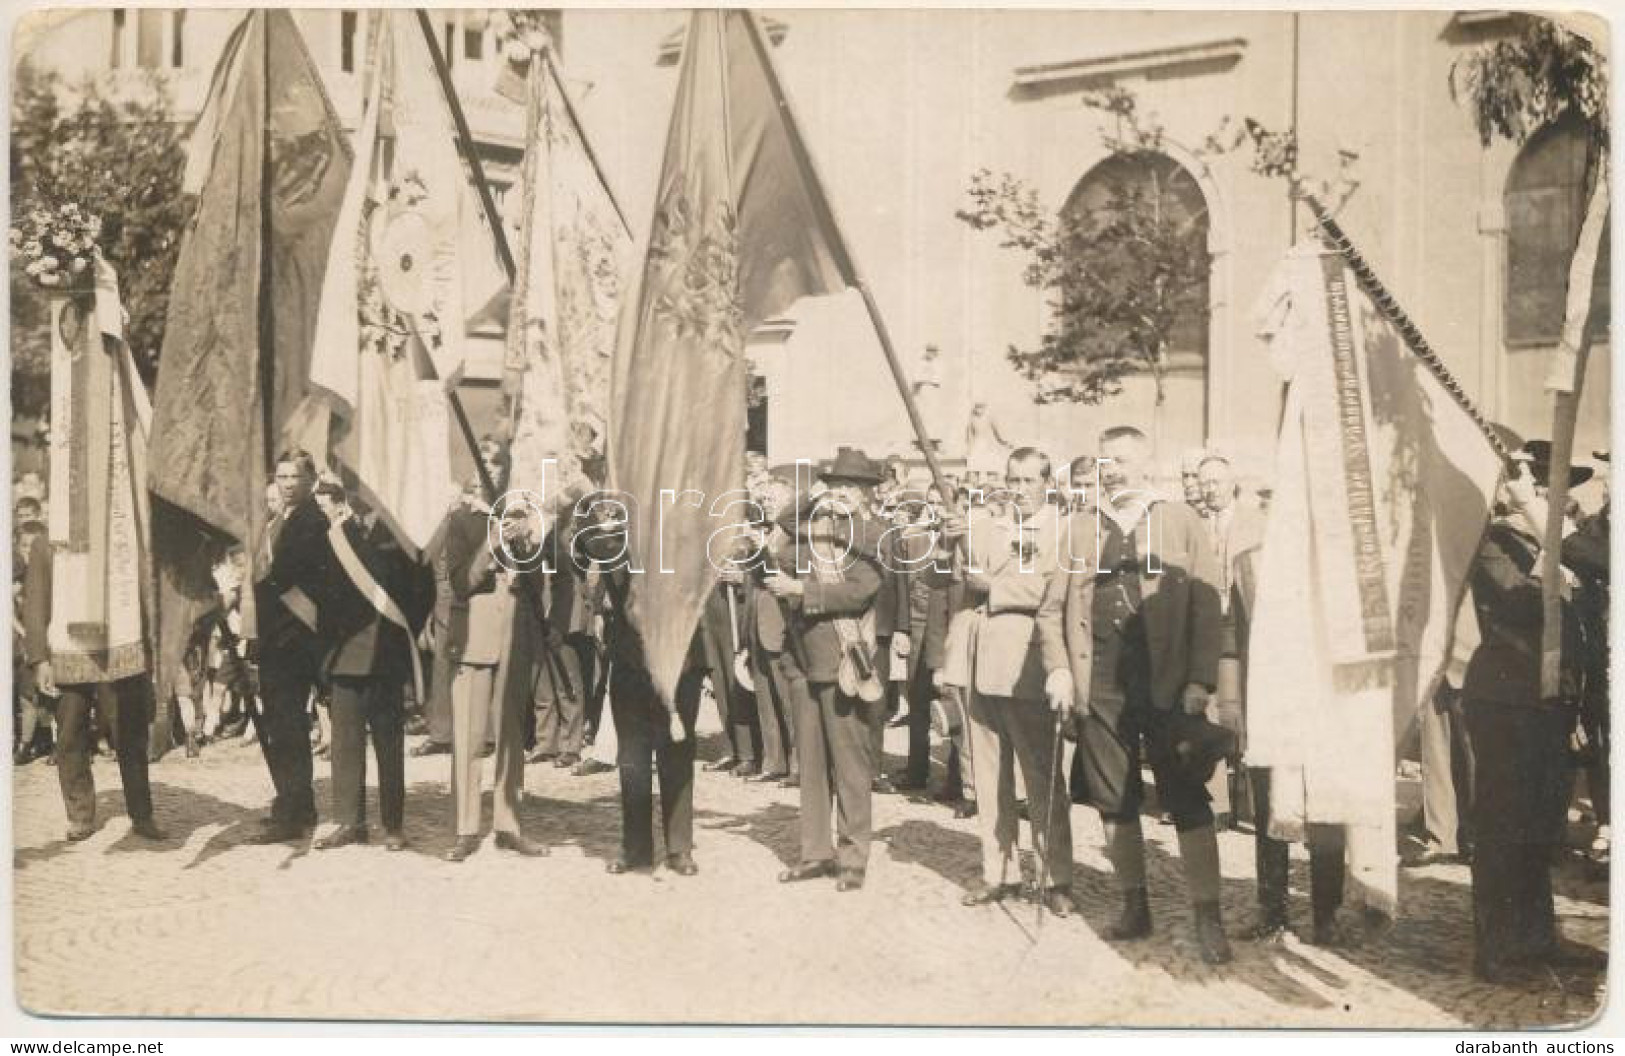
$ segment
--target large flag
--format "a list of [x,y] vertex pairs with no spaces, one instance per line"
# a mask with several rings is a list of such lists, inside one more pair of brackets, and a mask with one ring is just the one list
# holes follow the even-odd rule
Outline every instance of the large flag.
[[314,330],[316,305],[341,196],[350,172],[352,155],[298,29],[286,10],[249,12],[227,41],[193,136],[186,171],[186,189],[200,197],[176,266],[156,389],[148,485],[153,494],[153,546],[158,575],[159,691],[168,694],[197,607],[211,599],[215,587],[207,566],[228,539],[252,549],[265,521],[264,491],[282,424],[303,395]]
[[450,459],[450,407],[446,391],[459,380],[464,361],[468,315],[467,273],[494,267],[494,244],[486,237],[482,253],[467,254],[467,230],[485,222],[457,149],[453,121],[427,45],[411,10],[374,11],[367,94],[356,140],[357,161],[345,193],[325,272],[309,377],[313,395],[332,416],[303,434],[319,458],[331,457],[350,471],[368,502],[404,543],[425,547],[459,490]]
[[598,166],[548,50],[539,55],[526,80],[527,114],[536,122],[529,130],[521,219],[518,276],[509,319],[507,368],[512,398],[516,400],[512,452],[512,479],[514,486],[542,492],[544,466],[552,459],[545,483],[548,498],[570,498],[602,482],[600,469],[609,421],[610,378],[623,276],[631,264],[632,237]]
[[1396,909],[1395,743],[1433,692],[1450,656],[1471,565],[1485,529],[1502,463],[1474,419],[1409,347],[1360,287],[1342,255],[1310,248],[1289,253],[1265,293],[1262,332],[1288,387],[1276,468],[1275,490],[1261,555],[1251,640],[1265,645],[1251,654],[1247,689],[1249,765],[1272,768],[1272,829],[1283,838],[1302,838],[1304,823],[1344,824],[1349,832],[1350,877],[1367,904],[1391,913]]
[[853,268],[796,128],[755,18],[749,11],[706,9],[691,14],[645,262],[625,306],[614,365],[610,457],[611,481],[631,506],[630,557],[643,574],[631,577],[630,616],[641,633],[655,687],[671,702],[687,646],[718,573],[706,551],[712,532],[734,517],[712,518],[712,505],[745,488],[746,368],[743,343],[752,329],[803,296],[831,293],[856,284]]

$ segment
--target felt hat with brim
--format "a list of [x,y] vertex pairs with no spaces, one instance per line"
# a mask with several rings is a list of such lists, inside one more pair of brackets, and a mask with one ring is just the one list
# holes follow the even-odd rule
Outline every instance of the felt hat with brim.
[[869,485],[878,484],[882,478],[874,462],[860,450],[843,446],[838,449],[836,456],[827,466],[822,469],[821,475],[827,482],[848,482]]
[[[1552,447],[1550,440],[1534,439],[1526,442],[1523,446],[1523,452],[1528,456],[1530,471],[1537,485],[1550,487]],[[1569,488],[1576,487],[1591,479],[1594,472],[1592,468],[1587,466],[1571,466],[1569,473]]]

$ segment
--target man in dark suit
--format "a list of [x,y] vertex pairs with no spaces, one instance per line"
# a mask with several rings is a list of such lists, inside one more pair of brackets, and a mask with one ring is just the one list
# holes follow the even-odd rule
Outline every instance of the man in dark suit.
[[[884,707],[883,692],[876,683],[872,611],[885,574],[878,555],[880,529],[865,516],[870,491],[880,476],[864,453],[843,447],[824,477],[830,488],[814,503],[787,511],[780,521],[802,549],[799,562],[793,548],[775,557],[775,572],[767,577],[767,588],[791,613],[788,662],[800,761],[800,862],[780,874],[780,882],[797,882],[837,874],[837,891],[855,891],[863,886],[872,834],[871,807],[873,765],[871,725],[873,711]],[[836,844],[831,842],[831,800],[838,804]]]
[[951,615],[954,589],[951,551],[938,527],[937,509],[922,492],[908,491],[899,496],[899,506],[904,515],[901,531],[896,531],[892,575],[899,583],[899,604],[906,604],[906,632],[900,629],[900,651],[908,666],[905,688],[908,705],[908,748],[906,768],[894,784],[904,791],[920,791],[929,787],[931,703],[934,692],[934,675],[943,665],[948,621]]
[[1076,516],[1070,527],[1070,555],[1085,564],[1055,572],[1036,617],[1050,698],[1071,695],[1081,716],[1072,776],[1074,800],[1093,804],[1102,818],[1106,845],[1123,897],[1122,915],[1105,937],[1119,942],[1143,939],[1152,932],[1144,844],[1139,812],[1143,796],[1141,760],[1151,763],[1159,802],[1172,814],[1194,914],[1196,943],[1203,961],[1220,965],[1233,956],[1222,926],[1218,845],[1205,775],[1199,781],[1181,761],[1180,745],[1205,713],[1216,679],[1221,650],[1220,576],[1213,547],[1199,514],[1186,503],[1166,500],[1150,492],[1150,442],[1142,431],[1120,425],[1101,434],[1099,517]]
[[319,637],[328,647],[322,670],[330,685],[331,754],[333,815],[339,826],[315,842],[316,850],[367,842],[365,794],[366,742],[370,730],[378,770],[379,810],[388,851],[404,850],[404,683],[421,677],[421,666],[414,662],[415,639],[433,602],[432,570],[409,559],[383,522],[351,512],[341,484],[325,482],[317,486],[316,497],[332,525],[329,532],[336,572],[318,622]]
[[[1472,862],[1476,975],[1490,982],[1506,982],[1523,967],[1599,967],[1607,959],[1596,951],[1566,943],[1558,935],[1550,874],[1554,855],[1561,844],[1569,792],[1570,737],[1575,727],[1584,667],[1576,612],[1566,600],[1563,606],[1562,676],[1557,696],[1543,699],[1540,678],[1543,614],[1539,561],[1547,510],[1543,493],[1550,467],[1522,451],[1498,491],[1494,518],[1480,546],[1469,580],[1481,641],[1469,662],[1461,692],[1476,765],[1473,804],[1474,857]],[[1520,451],[1522,441],[1508,429],[1497,427],[1508,450]]]
[[292,449],[279,457],[274,478],[282,499],[280,511],[267,524],[264,551],[269,559],[264,576],[255,584],[257,642],[262,702],[261,745],[275,790],[270,815],[253,840],[264,844],[308,837],[317,820],[312,781],[313,768],[307,708],[319,674],[322,651],[318,637],[319,603],[333,576],[332,555],[327,538],[328,521],[313,500],[317,474],[310,454]]
[[661,828],[667,868],[680,876],[691,876],[699,871],[693,855],[693,783],[695,756],[695,730],[701,683],[710,669],[700,627],[696,627],[676,691],[675,707],[685,735],[673,741],[669,711],[660,703],[649,673],[641,635],[625,614],[629,574],[617,559],[625,552],[625,527],[623,522],[603,521],[581,531],[576,538],[575,563],[585,567],[596,565],[609,603],[607,638],[610,664],[609,705],[617,739],[617,759],[622,812],[621,852],[606,865],[609,874],[649,873],[654,867],[654,779],[658,772],[661,806]]

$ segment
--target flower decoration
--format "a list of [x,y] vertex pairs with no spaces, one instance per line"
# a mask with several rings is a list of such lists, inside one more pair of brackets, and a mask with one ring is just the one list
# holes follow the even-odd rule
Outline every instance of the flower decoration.
[[24,271],[37,286],[48,290],[92,287],[94,281],[94,266],[98,256],[97,239],[101,236],[101,217],[81,209],[75,202],[52,208],[36,207],[19,217],[9,232],[12,259],[22,264]]

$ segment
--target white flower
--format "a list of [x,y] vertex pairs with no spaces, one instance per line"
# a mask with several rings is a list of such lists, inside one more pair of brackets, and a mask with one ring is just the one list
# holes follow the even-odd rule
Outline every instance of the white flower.
[[84,257],[74,257],[70,263],[69,270],[76,275],[86,270],[88,263]]
[[46,271],[54,271],[60,267],[60,263],[56,257],[48,255],[41,257],[39,262],[42,268]]
[[45,274],[38,277],[38,280],[42,286],[55,286],[60,284],[61,276],[54,274]]

